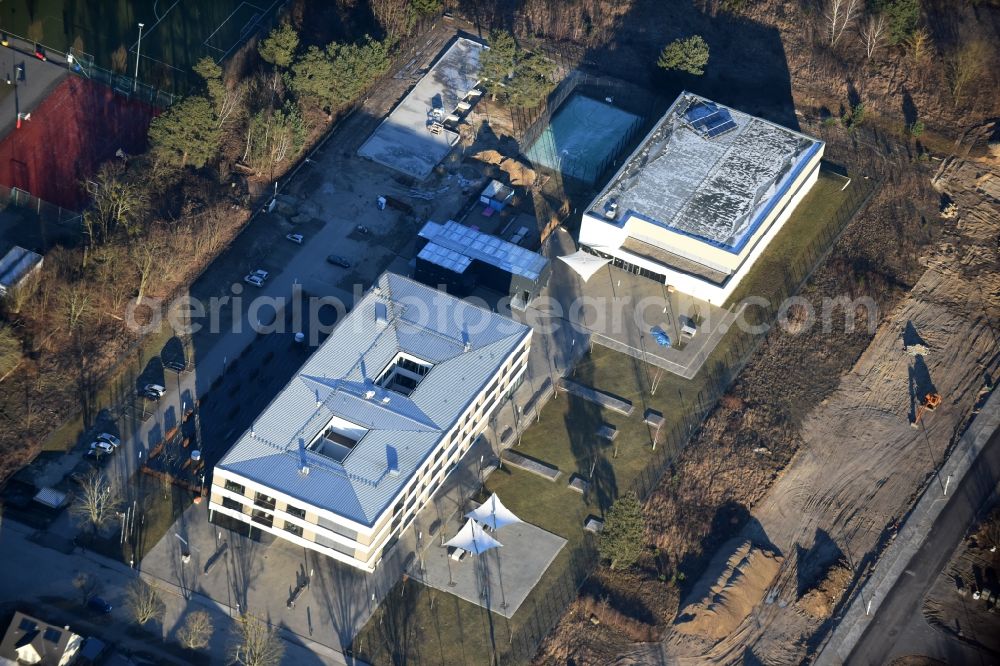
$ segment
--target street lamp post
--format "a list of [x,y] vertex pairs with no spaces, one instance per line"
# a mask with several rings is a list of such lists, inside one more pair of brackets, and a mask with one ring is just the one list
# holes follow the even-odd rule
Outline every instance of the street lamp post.
[[139,34],[137,44],[137,53],[135,71],[135,76],[133,84],[133,94],[137,91],[137,86],[139,65],[141,50],[141,40],[144,23],[140,22],[138,24],[139,30]]

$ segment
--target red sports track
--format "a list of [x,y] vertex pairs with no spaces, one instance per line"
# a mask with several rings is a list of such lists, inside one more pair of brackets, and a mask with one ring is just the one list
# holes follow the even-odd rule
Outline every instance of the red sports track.
[[147,130],[151,119],[160,111],[144,103],[127,100],[104,85],[74,76],[68,76],[31,113],[31,119],[22,121],[20,129],[12,129],[0,144],[0,183],[24,190],[48,202],[73,210],[82,210],[88,199],[82,183],[94,174],[101,163],[113,157],[119,148],[128,154],[140,153],[145,147]]

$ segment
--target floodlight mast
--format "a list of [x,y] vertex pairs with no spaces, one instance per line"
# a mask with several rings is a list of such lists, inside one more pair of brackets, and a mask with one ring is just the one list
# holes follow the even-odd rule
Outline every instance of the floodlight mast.
[[137,53],[135,69],[135,75],[133,83],[133,94],[136,92],[137,88],[139,64],[141,51],[141,45],[142,31],[145,23],[140,22],[138,23],[139,33],[137,44]]

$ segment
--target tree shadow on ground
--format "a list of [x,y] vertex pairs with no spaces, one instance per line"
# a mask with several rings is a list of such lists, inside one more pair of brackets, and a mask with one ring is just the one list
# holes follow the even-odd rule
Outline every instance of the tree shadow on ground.
[[721,545],[742,534],[756,545],[764,549],[781,554],[767,536],[765,531],[758,521],[752,517],[747,508],[740,503],[729,501],[716,509],[710,527],[700,542],[700,548],[687,554],[677,565],[678,573],[683,573],[684,579],[679,582],[678,613],[691,601],[704,597],[725,566],[729,554],[718,551]]
[[831,566],[844,558],[844,554],[839,547],[825,530],[817,529],[814,536],[812,546],[807,549],[800,544],[796,544],[797,597],[801,597],[804,593],[813,588],[823,579]]
[[924,395],[937,393],[937,389],[931,378],[929,370],[922,356],[917,355],[908,370],[908,377],[910,408],[910,422],[915,423],[918,410],[923,403]]

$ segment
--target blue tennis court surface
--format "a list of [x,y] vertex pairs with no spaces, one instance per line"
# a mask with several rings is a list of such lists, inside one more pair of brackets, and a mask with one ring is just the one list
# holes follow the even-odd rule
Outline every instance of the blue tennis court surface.
[[601,175],[607,166],[625,147],[640,124],[639,117],[606,103],[578,94],[572,96],[559,108],[549,125],[525,153],[532,162],[560,171],[564,177],[570,177],[591,184]]

